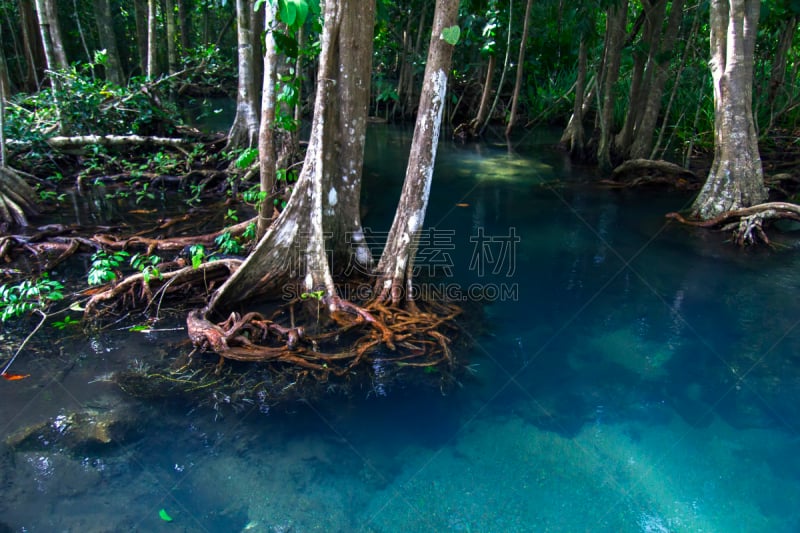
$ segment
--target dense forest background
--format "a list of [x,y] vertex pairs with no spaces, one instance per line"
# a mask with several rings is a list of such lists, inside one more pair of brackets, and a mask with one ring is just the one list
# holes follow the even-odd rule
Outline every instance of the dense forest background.
[[[617,164],[627,158],[669,158],[686,165],[693,154],[713,149],[714,121],[711,72],[709,68],[710,4],[706,1],[587,2],[490,0],[461,2],[459,14],[460,40],[454,52],[445,122],[460,135],[479,135],[489,126],[528,127],[544,123],[565,126],[577,110],[587,131],[567,134],[574,153],[584,159]],[[228,1],[168,0],[159,1],[75,0],[19,0],[0,3],[2,93],[15,105],[24,105],[26,97],[48,88],[48,68],[62,71],[56,76],[64,113],[72,124],[73,135],[89,128],[113,130],[105,133],[146,133],[148,117],[114,124],[111,118],[98,116],[104,93],[126,85],[141,87],[145,80],[176,76],[175,93],[181,107],[213,95],[234,97],[240,70],[238,28],[245,31],[253,58],[263,58],[263,17],[250,0]],[[371,113],[389,120],[410,119],[416,110],[433,10],[431,1],[378,1],[374,41]],[[761,2],[753,66],[753,101],[758,137],[766,146],[790,134],[798,122],[798,47],[795,39],[800,5],[796,0]],[[278,44],[286,56],[280,93],[288,103],[298,102],[307,117],[314,80],[314,58],[319,46],[319,6],[305,0],[278,2],[286,13],[303,13],[304,25],[284,25]],[[25,124],[9,121],[10,138],[30,136]],[[251,61],[256,71],[250,78],[253,95],[260,94],[260,61]],[[48,60],[41,29],[45,27],[53,50]],[[36,105],[28,100],[28,110],[36,112]],[[36,12],[45,13],[42,27]]]

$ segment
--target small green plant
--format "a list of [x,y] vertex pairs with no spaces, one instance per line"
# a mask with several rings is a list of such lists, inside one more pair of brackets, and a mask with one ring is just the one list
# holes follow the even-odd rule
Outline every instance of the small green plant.
[[220,252],[227,255],[239,255],[243,252],[243,247],[237,239],[231,233],[226,231],[218,236],[215,240]]
[[317,323],[319,323],[320,315],[320,309],[322,298],[324,297],[325,291],[323,290],[318,290],[311,292],[303,292],[300,296],[302,300],[311,299],[315,299],[317,302]]
[[255,148],[245,148],[241,153],[235,160],[235,165],[238,169],[245,170],[251,166],[258,158],[258,150]]
[[301,299],[314,299],[320,302],[324,295],[324,291],[323,290],[319,290],[317,291],[309,292],[305,292],[301,294]]
[[81,321],[73,319],[70,315],[66,315],[63,321],[57,321],[53,322],[53,327],[60,330],[64,330],[69,327],[73,327],[79,325]]
[[189,247],[189,250],[193,269],[197,269],[202,263],[205,259],[206,255],[204,246],[200,244],[194,244]]
[[49,302],[60,300],[64,297],[62,292],[63,286],[60,282],[53,280],[45,273],[42,277],[36,280],[25,280],[15,285],[0,285],[0,321],[4,322],[10,319],[19,317],[32,311],[43,311],[47,306]]
[[122,250],[109,253],[103,250],[99,250],[91,256],[92,263],[88,275],[88,281],[89,285],[101,285],[110,282],[116,281],[120,275],[119,269],[120,265],[127,261],[130,255],[127,251]]
[[239,219],[236,208],[229,208],[226,213],[224,217],[225,220],[230,221],[234,223],[238,223]]
[[157,265],[161,262],[161,258],[155,255],[151,255],[136,253],[130,260],[130,265],[135,269],[142,273],[145,283],[149,283],[151,279],[161,279],[162,277]]
[[42,202],[46,202],[50,201],[59,203],[63,201],[66,197],[65,193],[60,193],[60,194],[55,191],[49,190],[38,190],[39,197]]
[[153,200],[155,199],[155,195],[150,191],[149,192],[149,187],[150,183],[143,183],[141,189],[136,189],[135,194],[136,198],[135,203],[138,204],[144,199]]
[[245,202],[253,205],[256,209],[260,208],[261,204],[266,198],[268,195],[266,191],[261,191],[259,185],[254,185],[242,193],[242,197]]
[[256,236],[256,230],[257,226],[253,221],[247,225],[241,237],[246,240],[253,240]]

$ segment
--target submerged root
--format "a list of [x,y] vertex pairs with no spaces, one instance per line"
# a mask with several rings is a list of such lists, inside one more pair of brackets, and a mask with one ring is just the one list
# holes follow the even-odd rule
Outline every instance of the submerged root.
[[365,307],[343,300],[331,303],[335,310],[327,318],[324,324],[320,322],[305,327],[294,324],[295,309],[301,301],[294,301],[279,309],[269,318],[253,312],[241,316],[233,312],[224,322],[212,323],[201,309],[190,312],[187,321],[189,336],[197,351],[211,351],[220,356],[220,363],[226,359],[241,361],[278,364],[293,368],[298,372],[310,372],[319,380],[325,381],[331,376],[346,376],[362,365],[370,365],[379,359],[382,366],[431,368],[450,374],[457,365],[450,346],[460,329],[455,320],[461,313],[461,309],[449,303],[431,303],[421,304],[425,311],[413,311],[378,305]]
[[683,224],[732,232],[733,241],[740,246],[760,243],[771,244],[763,228],[764,224],[768,221],[780,219],[786,219],[800,221],[800,205],[784,202],[769,202],[749,207],[728,211],[708,220],[695,220],[687,219],[678,213],[667,213],[666,218],[674,219]]

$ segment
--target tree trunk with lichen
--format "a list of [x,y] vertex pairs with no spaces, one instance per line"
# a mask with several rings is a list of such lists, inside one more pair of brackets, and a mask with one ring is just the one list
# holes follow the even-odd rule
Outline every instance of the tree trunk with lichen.
[[428,203],[447,87],[447,74],[450,67],[454,46],[444,40],[443,31],[457,24],[458,0],[437,0],[420,102],[404,184],[400,200],[384,251],[377,268],[376,294],[378,302],[389,302],[395,306],[412,298],[413,264]]
[[238,85],[236,114],[228,136],[227,149],[257,147],[259,132],[259,124],[258,107],[256,99],[255,66],[255,37],[252,27],[252,19],[250,14],[252,10],[252,2],[248,0],[236,0],[238,53]]
[[715,148],[714,161],[705,184],[691,208],[693,216],[707,220],[729,211],[758,204],[767,198],[752,109],[753,62],[760,3],[755,0],[713,0],[711,4],[711,67],[714,89],[715,121]]
[[[363,4],[355,0],[326,3],[313,122],[304,165],[287,206],[266,232],[245,262],[214,295],[209,305],[209,310],[223,311],[257,296],[276,297],[297,296],[299,292],[323,292],[332,302],[336,293],[332,271],[342,271],[354,261],[367,269],[371,261],[361,228],[358,201],[368,105],[374,11],[371,3]],[[285,292],[295,286],[297,291]]]

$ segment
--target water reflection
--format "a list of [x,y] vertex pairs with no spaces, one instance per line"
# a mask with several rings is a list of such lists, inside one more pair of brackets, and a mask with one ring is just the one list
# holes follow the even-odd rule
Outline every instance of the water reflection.
[[[607,191],[586,184],[578,171],[566,171],[562,155],[549,149],[550,139],[529,139],[510,153],[507,146],[446,144],[440,148],[427,224],[446,234],[453,283],[518,285],[516,297],[485,302],[486,334],[476,334],[474,351],[458,355],[474,365],[459,387],[444,397],[438,390],[414,390],[381,381],[381,361],[375,361],[378,379],[357,398],[332,395],[323,402],[302,401],[273,410],[255,402],[235,410],[219,400],[217,410],[180,402],[133,400],[97,377],[138,360],[168,356],[158,347],[181,337],[164,333],[149,338],[113,331],[91,342],[71,341],[61,356],[35,362],[38,380],[0,388],[6,435],[37,423],[51,424],[103,397],[106,406],[128,405],[135,428],[125,440],[81,454],[47,447],[0,451],[3,519],[18,531],[155,530],[167,526],[158,516],[164,508],[183,531],[716,531],[797,531],[800,527],[800,461],[796,452],[800,414],[798,259],[789,252],[732,249],[717,236],[665,224],[663,214],[686,206],[686,195],[661,191]],[[369,209],[364,223],[375,231],[388,231],[401,185],[410,132],[376,124],[370,131],[364,189]],[[474,261],[479,234],[495,237],[483,272]],[[511,227],[519,238],[509,264],[494,270]]]

